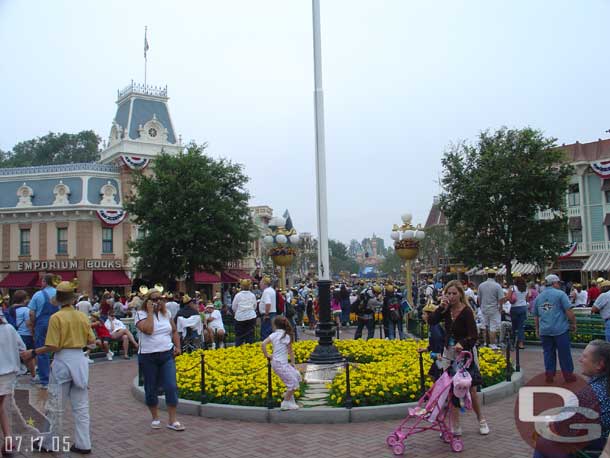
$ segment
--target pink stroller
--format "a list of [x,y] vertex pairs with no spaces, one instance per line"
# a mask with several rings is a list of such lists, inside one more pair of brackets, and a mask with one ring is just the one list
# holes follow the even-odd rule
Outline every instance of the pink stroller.
[[458,403],[462,408],[471,409],[471,401],[469,391],[472,380],[469,374],[466,370],[472,362],[472,353],[463,351],[458,356],[453,364],[453,376],[450,375],[450,370],[445,370],[441,376],[418,402],[417,406],[408,409],[409,414],[386,440],[387,445],[392,447],[395,455],[403,455],[405,446],[404,442],[410,436],[427,430],[438,431],[443,441],[450,444],[452,451],[461,452],[464,447],[462,439],[458,436],[453,436],[452,421],[452,411],[456,408],[454,403]]

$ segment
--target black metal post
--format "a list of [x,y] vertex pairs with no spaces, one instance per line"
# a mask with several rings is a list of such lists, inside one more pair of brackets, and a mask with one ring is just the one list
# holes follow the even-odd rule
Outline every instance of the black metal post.
[[425,379],[423,361],[423,353],[419,353],[419,360],[420,380],[420,388],[421,396],[423,396],[424,395],[426,390],[425,385]]
[[[419,338],[422,339],[424,338],[424,322],[422,318],[420,316],[420,333]],[[407,331],[408,333],[408,328]]]
[[516,372],[520,372],[520,349],[519,344],[518,342],[515,348],[516,364],[515,370]]
[[138,385],[139,387],[143,386],[143,377],[142,366],[139,360],[138,362]]
[[[384,321],[383,314],[380,321],[380,339],[384,339]],[[376,312],[375,315],[377,314]]]
[[202,352],[201,355],[201,371],[200,392],[200,403],[205,405],[208,401],[208,399],[205,386],[205,361],[204,352]]
[[333,329],[333,323],[331,318],[330,301],[330,280],[318,280],[318,294],[320,319],[316,329],[316,335],[318,338],[318,344],[310,356],[309,362],[316,364],[333,364],[341,362],[343,358],[336,347],[333,343],[333,337],[335,333]]
[[271,362],[269,359],[267,362],[267,382],[268,386],[267,399],[267,405],[268,409],[273,409],[273,403],[272,382],[272,371]]
[[346,382],[346,391],[344,404],[345,408],[350,409],[351,409],[353,405],[351,393],[350,374],[350,366],[349,362],[346,358],[345,360],[345,364]]
[[507,336],[506,341],[506,381],[509,382],[511,381],[511,365],[510,344],[510,336]]

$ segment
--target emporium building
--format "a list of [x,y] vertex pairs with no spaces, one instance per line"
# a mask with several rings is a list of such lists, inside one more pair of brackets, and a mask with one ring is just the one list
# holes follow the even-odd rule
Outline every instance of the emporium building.
[[[123,209],[124,198],[132,192],[132,174],[134,170],[146,170],[152,160],[161,152],[176,154],[183,149],[181,138],[176,136],[168,106],[167,89],[132,83],[118,93],[116,114],[99,162],[0,169],[0,287],[5,292],[16,289],[32,290],[40,286],[40,277],[46,273],[54,273],[66,280],[78,278],[81,291],[94,292],[107,289],[124,292],[132,288],[134,260],[129,254],[128,242],[138,237],[138,229]],[[210,294],[219,288],[221,283],[235,283],[252,272],[260,258],[260,245],[255,242],[251,256],[241,261],[236,261],[227,272],[195,272],[195,280]],[[260,212],[260,207],[251,212]]]

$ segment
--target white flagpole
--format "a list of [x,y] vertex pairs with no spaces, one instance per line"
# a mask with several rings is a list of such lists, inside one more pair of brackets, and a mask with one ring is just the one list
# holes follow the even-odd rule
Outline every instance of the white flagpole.
[[147,78],[147,51],[148,47],[147,36],[147,26],[145,26],[145,33],[144,52],[145,63],[144,70],[144,90],[146,90]]

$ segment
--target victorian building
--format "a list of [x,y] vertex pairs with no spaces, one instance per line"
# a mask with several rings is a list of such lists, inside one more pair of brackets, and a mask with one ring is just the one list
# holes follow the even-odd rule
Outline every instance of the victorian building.
[[[3,290],[32,289],[40,286],[40,277],[45,273],[54,273],[66,280],[78,278],[81,291],[93,292],[105,289],[123,290],[131,287],[134,279],[134,262],[129,253],[128,242],[138,237],[138,229],[123,209],[123,203],[132,192],[132,174],[134,170],[142,170],[147,173],[150,162],[162,152],[175,155],[182,150],[181,138],[176,135],[169,111],[167,89],[132,83],[118,93],[116,114],[98,163],[91,163],[0,169],[0,286]],[[262,255],[260,241],[254,241],[250,257],[227,267],[227,272],[206,273],[194,272],[195,282],[217,290],[222,282],[236,282],[256,269]],[[268,207],[253,207],[252,214],[261,226],[265,225],[273,211]]]

